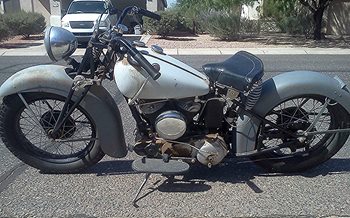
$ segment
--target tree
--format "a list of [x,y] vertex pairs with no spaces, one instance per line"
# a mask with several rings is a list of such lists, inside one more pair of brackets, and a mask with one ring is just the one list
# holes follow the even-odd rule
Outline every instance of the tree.
[[314,27],[314,39],[316,40],[320,40],[323,38],[322,31],[322,25],[324,12],[327,8],[332,2],[334,0],[299,0],[300,3],[305,6],[311,11],[313,15]]
[[297,5],[299,0],[264,0],[263,3],[262,13],[264,17],[271,17],[276,19],[280,19],[284,17],[290,17],[295,16],[298,14]]
[[206,6],[205,7],[205,2],[201,3],[203,2],[196,0],[179,0],[177,3],[177,7],[179,8],[181,12],[192,24],[192,33],[195,34],[197,33],[197,29],[199,20],[199,16],[201,12]]

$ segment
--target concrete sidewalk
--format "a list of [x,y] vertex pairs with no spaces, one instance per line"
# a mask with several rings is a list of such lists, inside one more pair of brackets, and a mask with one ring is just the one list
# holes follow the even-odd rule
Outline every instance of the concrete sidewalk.
[[[190,49],[186,48],[172,49],[164,49],[165,53],[171,55],[228,55],[233,54],[239,51],[244,50],[249,52],[253,54],[260,55],[264,54],[271,55],[313,55],[350,55],[350,49],[334,48],[308,48],[300,47],[294,48],[288,47],[284,48],[282,47],[280,48],[202,48]],[[0,56],[47,56],[46,51],[44,45],[34,46],[25,48],[5,49],[0,49]],[[79,56],[84,54],[85,50],[84,48],[78,48],[74,55]]]

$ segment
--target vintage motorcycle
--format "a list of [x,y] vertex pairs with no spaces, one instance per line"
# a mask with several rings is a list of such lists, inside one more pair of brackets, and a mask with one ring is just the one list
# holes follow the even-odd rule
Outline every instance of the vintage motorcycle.
[[[349,133],[350,94],[344,83],[339,77],[332,78],[315,72],[303,71],[283,73],[262,83],[264,71],[263,63],[258,57],[243,51],[237,53],[222,63],[206,64],[200,72],[169,56],[158,46],[147,47],[140,41],[130,42],[122,36],[128,30],[122,23],[125,16],[138,14],[160,20],[159,15],[137,7],[129,7],[124,10],[115,26],[103,32],[97,27],[80,62],[70,57],[77,48],[77,42],[73,34],[59,27],[49,27],[46,32],[45,43],[48,55],[54,61],[65,59],[70,66],[44,65],[27,68],[11,76],[0,88],[0,94],[2,101],[0,113],[0,132],[1,138],[10,151],[25,163],[42,171],[52,173],[68,173],[77,172],[100,161],[106,155],[117,158],[124,158],[130,150],[135,152],[142,157],[134,161],[132,166],[135,171],[147,173],[178,174],[186,172],[191,164],[200,163],[209,167],[215,166],[229,158],[248,157],[268,170],[275,172],[299,172],[323,163],[337,153],[347,140]],[[126,100],[137,125],[135,132],[135,144],[126,145],[120,112],[114,100],[102,84],[105,79],[114,81]],[[112,8],[109,13],[116,13]]]

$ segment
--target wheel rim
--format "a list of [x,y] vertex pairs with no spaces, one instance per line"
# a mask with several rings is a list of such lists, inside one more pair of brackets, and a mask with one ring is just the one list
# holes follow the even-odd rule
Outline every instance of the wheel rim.
[[[324,131],[334,129],[336,128],[334,114],[332,108],[335,104],[331,102],[322,113],[322,109],[326,101],[325,97],[317,96],[304,96],[300,97],[296,97],[283,102],[274,108],[266,115],[266,119],[283,128],[295,134],[307,130],[315,120],[315,124],[311,131]],[[332,140],[335,134],[328,134],[318,135],[301,138],[304,142],[281,133],[278,129],[266,124],[260,131],[263,137],[262,142],[263,148],[271,148],[287,142],[292,142],[291,145],[285,148],[281,148],[273,152],[274,156],[304,155],[310,154],[312,152],[319,150],[327,144],[327,141]],[[318,113],[320,118],[316,121]],[[275,133],[275,137],[273,137]]]
[[72,160],[72,161],[87,154],[94,144],[96,136],[94,125],[87,113],[80,107],[76,108],[59,131],[60,135],[57,140],[50,138],[47,133],[53,128],[57,119],[58,115],[63,107],[64,103],[63,99],[51,97],[42,97],[28,102],[29,109],[24,106],[19,114],[18,121],[18,127],[19,135],[24,138],[26,142],[26,149],[38,158],[51,159],[55,161],[63,160],[65,161]]

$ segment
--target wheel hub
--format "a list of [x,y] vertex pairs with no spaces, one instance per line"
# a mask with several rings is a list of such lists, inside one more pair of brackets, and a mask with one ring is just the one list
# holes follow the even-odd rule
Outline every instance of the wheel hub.
[[[308,118],[304,116],[308,113],[307,112],[300,108],[299,109],[296,107],[290,107],[283,110],[284,114],[279,116],[277,120],[277,125],[281,125],[285,127],[288,130],[295,133],[301,130],[303,131],[307,130],[307,128],[312,124],[310,123],[311,122],[304,120]],[[286,114],[290,115],[290,118],[286,119],[285,114]]]
[[75,122],[72,117],[68,117],[68,119],[64,122],[62,126],[54,136],[51,133],[61,112],[62,111],[54,110],[52,111],[48,111],[43,114],[40,120],[40,122],[42,126],[46,132],[49,137],[49,138],[58,139],[65,139],[69,138],[73,136],[76,130],[76,127]]
[[[279,116],[277,120],[277,124],[283,126],[289,131],[293,133],[299,134],[307,130],[311,124],[308,120],[307,112],[300,108],[294,107],[290,107],[283,110],[284,111],[284,115]],[[309,142],[312,141],[312,137],[300,137],[296,139],[286,136],[282,138],[283,143],[284,142],[296,141],[298,143],[290,145],[290,149],[294,152],[299,148],[307,147]],[[286,114],[290,115],[290,118],[286,119],[285,114]]]

